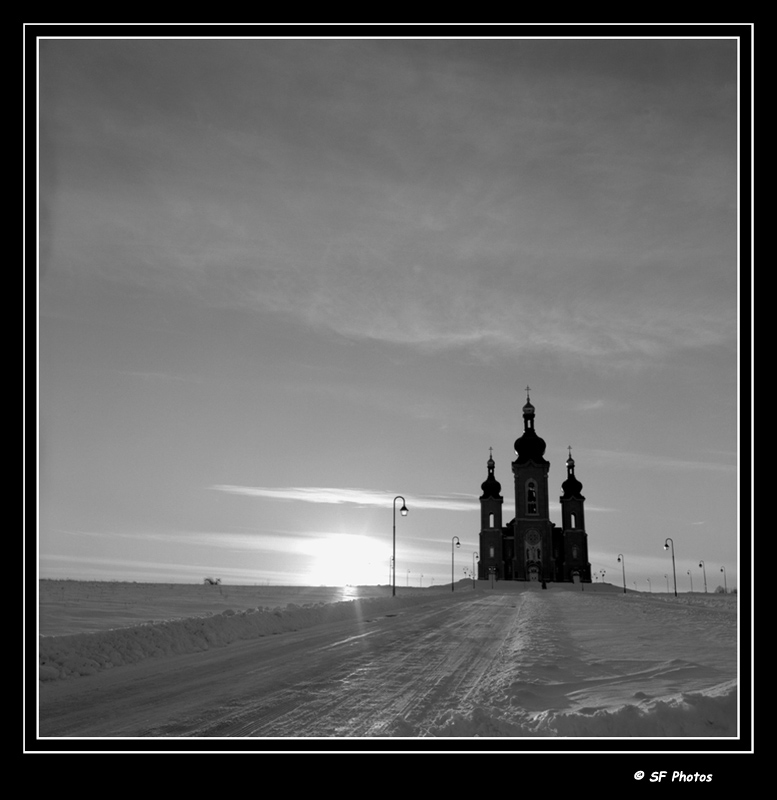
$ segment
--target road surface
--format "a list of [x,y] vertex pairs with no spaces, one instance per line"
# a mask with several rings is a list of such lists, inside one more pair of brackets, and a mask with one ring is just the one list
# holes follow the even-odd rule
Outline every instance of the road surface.
[[[723,735],[735,725],[731,691],[737,679],[736,606],[653,598],[584,592],[526,591],[515,593],[451,593],[351,621],[335,622],[231,644],[192,654],[159,657],[77,678],[39,683],[39,737],[414,737],[452,735],[556,735],[560,722],[571,735],[588,735],[588,730],[609,730],[610,721],[640,722],[640,730],[702,731],[701,735]],[[709,693],[713,699],[694,713],[671,699],[689,692]],[[653,718],[622,711],[634,704],[654,707]]]
[[88,677],[40,684],[40,736],[137,737],[317,737],[418,735],[437,710],[456,707],[483,683],[488,674],[506,668],[504,642],[514,643],[526,595],[486,596],[473,600],[471,595],[456,603],[446,598],[364,620],[357,624],[337,623],[231,645],[196,654],[155,659]]

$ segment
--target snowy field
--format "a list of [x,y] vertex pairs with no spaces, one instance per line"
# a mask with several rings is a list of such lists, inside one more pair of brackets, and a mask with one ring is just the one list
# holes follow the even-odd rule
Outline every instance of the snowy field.
[[[493,590],[484,583],[422,589],[397,588],[397,598],[385,587],[308,588],[163,585],[53,581],[39,582],[39,676],[40,736],[267,737],[712,737],[726,739],[738,737],[737,595],[640,593],[604,584],[581,587],[551,585],[546,592],[531,584],[500,584]],[[191,675],[192,699],[182,690]],[[160,700],[169,684],[169,706]]]

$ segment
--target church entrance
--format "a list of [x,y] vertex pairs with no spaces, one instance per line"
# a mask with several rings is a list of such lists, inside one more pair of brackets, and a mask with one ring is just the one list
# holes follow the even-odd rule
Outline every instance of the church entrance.
[[537,566],[531,566],[529,569],[529,580],[536,583],[539,579],[539,570]]

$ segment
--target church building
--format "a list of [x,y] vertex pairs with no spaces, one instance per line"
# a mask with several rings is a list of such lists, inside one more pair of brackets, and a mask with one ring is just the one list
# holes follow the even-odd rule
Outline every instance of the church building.
[[527,400],[523,408],[523,433],[514,443],[516,458],[512,463],[515,491],[515,517],[506,526],[502,526],[502,506],[501,485],[494,475],[495,463],[491,454],[487,463],[488,475],[481,487],[481,522],[478,579],[487,580],[558,582],[591,582],[591,577],[584,512],[585,497],[581,493],[582,485],[575,475],[575,464],[569,447],[566,479],[561,485],[561,527],[550,521],[548,479],[550,464],[544,457],[547,443],[534,432],[535,408],[531,403],[527,386]]

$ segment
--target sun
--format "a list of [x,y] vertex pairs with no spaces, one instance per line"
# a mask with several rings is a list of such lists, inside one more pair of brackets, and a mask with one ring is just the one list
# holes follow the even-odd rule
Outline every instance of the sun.
[[387,582],[389,574],[390,547],[384,542],[367,535],[333,533],[319,539],[312,543],[309,554],[313,556],[313,562],[308,573],[308,579],[311,585],[324,585],[343,586],[349,584],[373,585]]

